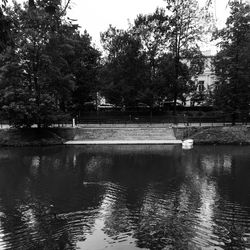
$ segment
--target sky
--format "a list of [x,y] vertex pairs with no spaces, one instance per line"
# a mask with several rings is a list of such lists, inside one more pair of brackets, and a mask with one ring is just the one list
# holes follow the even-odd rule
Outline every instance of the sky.
[[[98,47],[100,47],[100,32],[103,32],[107,30],[110,24],[118,28],[125,29],[129,27],[129,21],[131,24],[136,17],[140,13],[144,14],[153,13],[157,7],[165,7],[167,3],[162,0],[71,0],[71,10],[68,11],[68,15],[70,18],[77,19],[77,23],[81,26],[82,31],[86,30],[91,35],[93,43]],[[218,26],[221,27],[223,26],[225,22],[229,12],[227,6],[228,0],[214,0],[216,3],[216,12]],[[206,0],[199,0],[200,4],[204,4]]]
[[[86,29],[92,38],[92,42],[96,45],[97,48],[101,48],[100,39],[100,33],[106,31],[111,23],[115,28],[126,29],[129,27],[129,21],[131,24],[138,14],[144,14],[153,13],[157,7],[165,7],[167,3],[162,0],[71,0],[71,9],[68,10],[68,17],[78,20],[75,22],[80,25],[82,33]],[[224,24],[229,13],[227,6],[228,0],[213,0],[216,6],[215,11],[217,18],[217,23],[219,28],[223,27]],[[207,0],[198,0],[202,7]],[[23,0],[17,0],[20,3],[25,1]],[[62,0],[64,3],[68,0]]]

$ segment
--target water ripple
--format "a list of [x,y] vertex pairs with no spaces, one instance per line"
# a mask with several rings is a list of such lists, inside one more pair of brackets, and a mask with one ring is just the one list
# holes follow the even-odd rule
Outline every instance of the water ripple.
[[183,153],[180,148],[171,147],[171,150],[165,147],[143,153],[143,150],[133,151],[122,153],[122,147],[108,154],[93,149],[85,151],[83,147],[69,148],[63,148],[53,150],[39,149],[32,151],[8,150],[9,158],[1,162],[0,175],[0,249],[7,249],[86,249],[90,250],[99,249],[182,249],[250,249],[250,203],[249,198],[250,158],[241,156],[248,154],[250,148],[219,148],[216,152],[213,147],[195,147],[194,150]]

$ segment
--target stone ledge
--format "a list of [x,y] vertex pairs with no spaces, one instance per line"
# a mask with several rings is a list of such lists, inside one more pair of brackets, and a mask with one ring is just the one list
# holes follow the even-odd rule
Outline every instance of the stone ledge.
[[154,144],[158,145],[169,144],[180,144],[183,142],[180,140],[84,140],[80,141],[68,141],[63,144],[68,145],[133,145],[131,144],[138,145],[147,145]]

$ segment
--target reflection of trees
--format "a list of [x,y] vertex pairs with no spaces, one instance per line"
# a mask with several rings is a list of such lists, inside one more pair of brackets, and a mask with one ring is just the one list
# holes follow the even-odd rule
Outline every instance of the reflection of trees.
[[249,163],[248,148],[238,148],[237,152],[233,146],[231,151],[230,147],[221,147],[220,151],[215,150],[201,154],[201,165],[208,176],[210,182],[216,178],[216,195],[211,203],[213,215],[212,218],[212,230],[213,240],[220,243],[216,244],[223,249],[245,249],[245,247],[249,248],[250,244],[246,238],[249,233],[250,224],[248,223],[250,211],[249,189],[250,191],[249,178],[250,174],[249,167]]
[[[179,249],[185,249],[190,243],[192,238],[194,237],[195,229],[194,217],[197,209],[200,205],[198,185],[195,177],[193,178],[192,164],[194,163],[189,154],[183,162],[179,152],[172,154],[172,151],[167,151],[163,154],[153,153],[144,154],[140,151],[140,155],[131,153],[127,154],[116,154],[112,156],[112,164],[106,190],[102,205],[102,215],[104,219],[104,232],[116,241],[126,233],[133,232],[133,237],[137,238],[137,243],[139,247],[146,247],[152,249],[158,249],[167,246],[172,246]],[[100,157],[90,161],[98,169],[96,162],[100,162]],[[189,164],[186,163],[189,159]],[[105,164],[106,160],[102,162]]]
[[[61,249],[66,246],[72,248],[77,240],[84,239],[84,234],[91,231],[94,223],[94,216],[99,205],[103,190],[100,188],[92,189],[83,185],[84,171],[84,165],[76,164],[76,151],[62,148],[51,153],[51,150],[47,149],[47,151],[43,149],[31,152],[25,149],[21,150],[11,150],[10,157],[1,165],[0,172],[0,191],[1,225],[3,232],[3,240],[8,247],[12,249]],[[54,205],[52,212],[51,210],[50,203]],[[52,214],[56,213],[56,217]]]
[[[247,232],[249,234],[250,223],[246,221],[248,221],[249,216],[250,212],[249,201],[249,188],[247,192],[244,186],[249,186],[249,180],[247,180],[243,177],[248,173],[241,169],[243,165],[243,168],[249,165],[249,161],[245,162],[241,160],[238,162],[237,156],[232,156],[231,169],[231,173],[225,176],[222,175],[220,181],[218,181],[218,192],[221,197],[220,202],[215,210],[215,218],[216,224],[214,228],[214,232],[220,239],[222,244],[225,249],[242,249],[249,248],[250,244],[249,239],[246,239]],[[248,206],[243,206],[247,203],[248,201]],[[246,182],[244,182],[244,178]]]
[[177,191],[173,193],[166,188],[163,193],[159,192],[159,187],[153,187],[149,188],[147,195],[145,198],[138,227],[135,234],[138,239],[138,246],[153,249],[161,249],[165,247],[170,247],[176,249],[187,249],[189,243],[193,237],[195,232],[193,217],[195,211],[190,207],[189,196],[187,192],[188,187],[184,186],[178,186]]
[[106,234],[111,237],[116,237],[123,233],[130,232],[133,225],[130,220],[130,213],[129,209],[126,205],[126,188],[122,187],[122,186],[109,183],[106,187],[106,193],[103,200],[101,212],[104,218],[104,227],[103,229]]
[[110,167],[112,164],[112,158],[104,155],[92,155],[89,159],[85,166],[84,171],[85,175],[84,178],[85,181],[89,181],[93,180],[97,182],[108,178],[109,174]]
[[[222,202],[221,198],[218,192],[217,181],[220,182],[220,177],[224,178],[232,174],[232,155],[227,151],[220,154],[213,151],[212,153],[191,151],[183,154],[180,158],[170,159],[167,155],[154,157],[154,155],[143,155],[143,157],[136,157],[132,155],[119,155],[114,157],[113,161],[112,178],[127,188],[122,196],[118,190],[117,193],[112,195],[116,198],[109,200],[108,212],[105,217],[105,225],[104,230],[110,236],[116,236],[125,232],[133,231],[133,234],[137,241],[138,246],[153,249],[158,249],[167,246],[182,249],[213,246],[217,242],[223,241],[223,235],[214,229],[220,227],[219,223],[215,219],[218,214],[217,206],[217,202]],[[238,235],[235,239],[240,247],[242,234],[239,234],[240,230],[233,232],[231,228],[230,237]],[[131,196],[127,195],[129,189],[132,189]],[[222,216],[223,210],[221,210],[218,216]],[[132,207],[137,201],[136,208]],[[142,189],[135,189],[137,185]],[[114,167],[119,165],[119,169]]]
[[[110,199],[106,199],[107,205],[104,214],[104,232],[115,239],[119,239],[119,235],[133,231],[133,237],[137,238],[137,243],[139,247],[144,247],[152,249],[160,249],[167,246],[172,246],[178,249],[186,249],[194,234],[194,224],[192,220],[196,209],[199,205],[199,198],[195,204],[191,201],[193,197],[197,195],[192,192],[188,192],[191,188],[184,183],[187,170],[179,158],[179,154],[173,155],[166,151],[165,155],[160,155],[148,154],[140,156],[131,154],[127,155],[116,155],[113,157],[112,174],[112,179],[117,181],[121,185],[114,187],[108,187],[106,190],[106,195]],[[124,191],[122,187],[127,187]]]
[[123,151],[121,147],[111,149],[107,147],[101,150],[89,147],[62,147],[56,148],[18,150],[14,149],[4,153],[1,160],[0,175],[0,211],[1,223],[4,236],[4,241],[8,247],[16,249],[28,246],[34,249],[58,249],[66,246],[74,248],[80,241],[84,244],[84,240],[91,234],[95,235],[96,224],[100,226],[104,236],[119,244],[119,240],[133,237],[139,247],[144,247],[152,249],[170,248],[175,249],[194,249],[198,247],[204,248],[217,245],[222,248],[239,247],[247,246],[243,239],[245,232],[249,232],[249,200],[247,200],[249,187],[249,158],[245,156],[247,152],[230,151],[223,148],[218,151],[210,147],[195,148],[190,151],[183,151],[179,148],[150,148],[144,147],[142,151],[127,147]]

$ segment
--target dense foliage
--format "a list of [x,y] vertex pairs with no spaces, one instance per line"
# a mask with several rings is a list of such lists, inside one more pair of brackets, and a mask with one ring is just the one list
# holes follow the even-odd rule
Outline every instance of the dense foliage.
[[217,55],[214,62],[217,77],[219,81],[215,90],[214,103],[218,108],[236,115],[240,113],[243,115],[247,115],[250,110],[250,32],[250,5],[239,1],[230,2],[231,14],[227,20],[226,27],[217,33],[215,37],[220,39],[220,51]]
[[185,0],[177,1],[166,1],[167,6],[166,10],[162,9],[157,9],[154,13],[147,15],[138,15],[133,25],[126,31],[118,30],[112,27],[102,34],[102,41],[107,54],[104,61],[104,66],[106,70],[104,85],[105,92],[112,103],[116,97],[115,103],[119,103],[123,105],[140,103],[142,102],[152,107],[155,104],[168,101],[173,102],[175,108],[177,100],[185,103],[195,89],[193,79],[203,70],[203,58],[198,43],[202,34],[200,12],[197,1]]
[[2,57],[2,73],[0,91],[2,108],[3,112],[7,115],[11,123],[16,126],[30,126],[37,123],[38,127],[49,125],[67,119],[67,115],[74,112],[76,107],[79,102],[84,102],[83,95],[76,94],[78,91],[90,93],[92,91],[89,85],[95,83],[96,75],[93,69],[98,64],[99,52],[91,46],[91,40],[87,33],[80,35],[78,30],[78,26],[66,21],[64,11],[60,1],[53,1],[53,5],[48,1],[30,1],[22,7],[15,2],[13,8],[6,9],[6,15],[11,19],[11,24],[10,31],[12,35],[13,44],[7,48]]
[[102,42],[107,52],[107,56],[104,63],[102,71],[103,93],[111,102],[120,105],[124,105],[126,106],[133,105],[141,99],[144,91],[148,84],[147,75],[148,71],[144,55],[140,53],[141,45],[140,40],[127,31],[119,30],[111,26],[106,32],[102,34]]
[[0,3],[0,53],[6,49],[7,45],[9,45],[11,42],[10,28],[11,22],[10,18],[7,16],[6,16],[4,12],[5,12],[7,0],[2,0]]
[[37,125],[41,127],[64,121],[71,117],[79,114],[86,108],[85,103],[94,104],[96,110],[99,96],[104,96],[107,101],[125,109],[142,105],[153,108],[164,103],[173,103],[173,110],[175,114],[177,102],[185,103],[189,101],[199,103],[209,99],[209,103],[213,103],[217,108],[231,112],[249,113],[250,83],[249,71],[250,57],[249,5],[236,1],[231,2],[231,15],[228,19],[226,28],[220,31],[215,36],[220,39],[221,50],[216,57],[214,62],[218,83],[213,94],[208,97],[196,90],[195,79],[204,69],[204,59],[199,46],[204,35],[210,26],[206,8],[200,10],[197,0],[165,0],[166,8],[157,9],[151,14],[139,15],[126,31],[111,26],[101,34],[101,40],[104,50],[103,55],[91,44],[91,38],[86,31],[81,35],[78,25],[65,15],[71,0],[66,1],[64,7],[61,0],[30,0],[25,2],[23,6],[16,3],[11,7],[6,6],[7,1],[3,0],[0,9],[0,94],[1,116],[8,120],[15,126],[19,127]]

